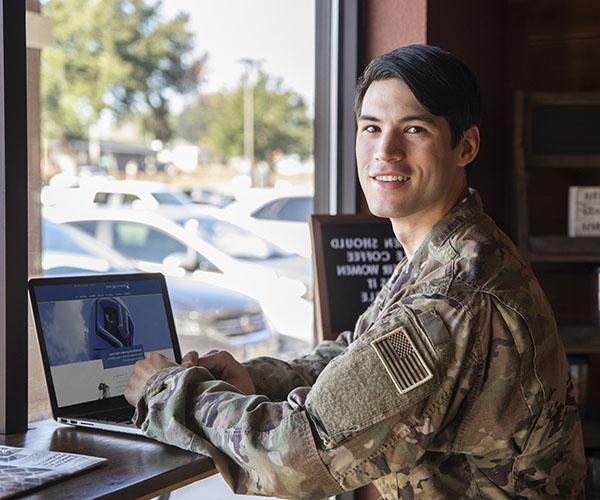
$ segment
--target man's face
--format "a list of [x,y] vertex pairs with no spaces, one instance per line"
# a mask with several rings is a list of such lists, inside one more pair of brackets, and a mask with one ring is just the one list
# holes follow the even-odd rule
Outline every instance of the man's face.
[[445,118],[433,115],[423,108],[406,84],[397,78],[372,82],[364,97],[358,123],[356,143],[356,154],[359,179],[370,209],[374,215],[399,220],[403,219],[435,222],[451,208],[465,187],[464,160],[461,154],[462,146],[452,149],[450,128]]

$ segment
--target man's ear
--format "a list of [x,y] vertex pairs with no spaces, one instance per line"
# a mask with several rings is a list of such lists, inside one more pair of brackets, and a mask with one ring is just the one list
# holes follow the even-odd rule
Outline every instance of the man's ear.
[[458,158],[459,162],[459,166],[466,166],[474,160],[478,153],[480,145],[480,134],[478,126],[474,125],[465,131],[464,131],[460,141],[457,147],[459,156]]

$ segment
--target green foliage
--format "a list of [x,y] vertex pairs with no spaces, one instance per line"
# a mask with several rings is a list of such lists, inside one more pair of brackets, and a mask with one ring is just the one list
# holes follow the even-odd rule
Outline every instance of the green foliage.
[[[281,155],[297,154],[304,159],[312,153],[312,122],[308,115],[306,104],[300,95],[284,87],[281,79],[274,79],[261,72],[254,89],[254,147],[256,161],[266,161],[272,168],[277,157]],[[244,112],[244,98],[243,81],[235,90],[201,97],[198,102],[184,110],[181,119],[189,112],[184,132],[189,140],[193,137],[193,120],[196,120],[198,133],[195,138],[218,155],[227,158],[243,155],[244,132],[243,128]]]
[[181,14],[170,20],[162,20],[160,13],[161,2],[150,2],[142,0],[49,0],[44,5],[44,12],[53,22],[54,44],[43,51],[42,74],[43,118],[47,137],[63,139],[86,137],[89,126],[97,120],[102,110],[111,110],[118,118],[129,117],[134,114],[142,115],[145,131],[163,141],[170,139],[172,132],[167,104],[169,93],[185,94],[197,90],[204,59],[190,60],[194,45],[193,34],[187,29],[188,15]]

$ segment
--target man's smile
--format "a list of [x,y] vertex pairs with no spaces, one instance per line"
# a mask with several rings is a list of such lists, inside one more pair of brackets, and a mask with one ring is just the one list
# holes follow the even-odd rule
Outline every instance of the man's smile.
[[410,181],[410,177],[408,176],[389,174],[379,174],[370,176],[377,186],[383,188],[396,188],[404,185]]

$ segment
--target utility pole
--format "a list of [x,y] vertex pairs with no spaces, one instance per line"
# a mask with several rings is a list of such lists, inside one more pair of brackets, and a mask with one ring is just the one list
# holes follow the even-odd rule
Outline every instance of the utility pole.
[[243,79],[244,91],[244,128],[244,157],[250,167],[250,174],[253,188],[261,184],[256,166],[254,150],[254,95],[255,79],[256,73],[263,61],[249,58],[243,58],[239,60],[244,66],[244,75]]

